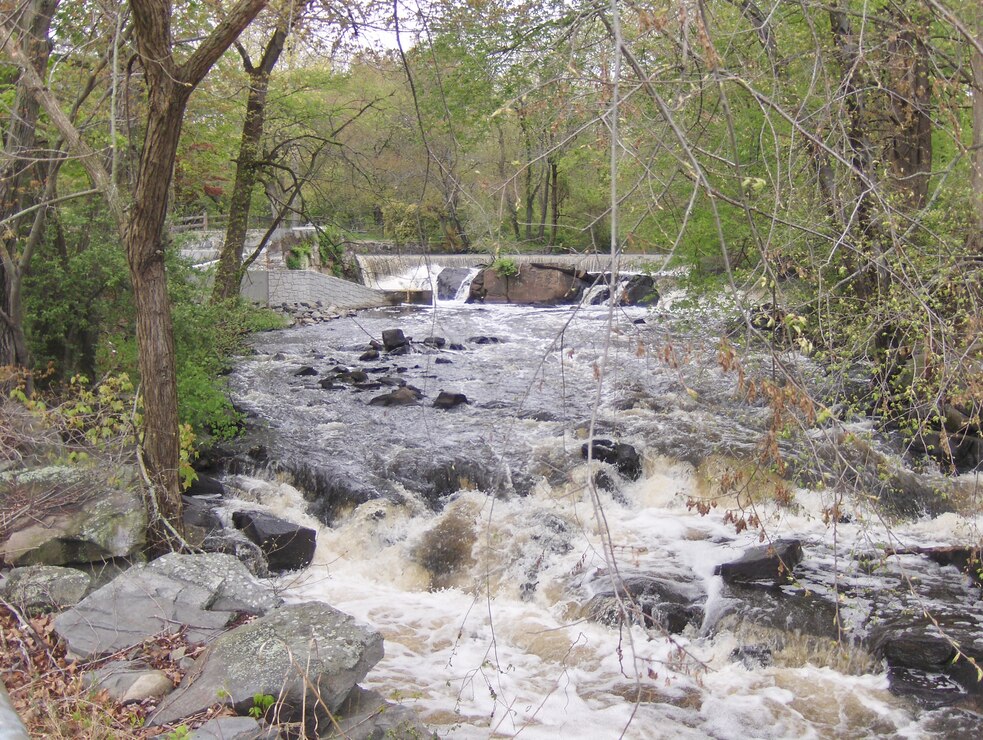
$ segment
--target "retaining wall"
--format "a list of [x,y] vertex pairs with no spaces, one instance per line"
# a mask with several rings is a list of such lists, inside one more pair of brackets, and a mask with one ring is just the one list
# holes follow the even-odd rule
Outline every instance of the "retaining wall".
[[277,306],[284,303],[289,304],[307,303],[313,305],[319,302],[325,307],[333,306],[339,309],[367,308],[388,305],[392,302],[385,293],[362,285],[312,271],[302,270],[249,270],[243,280],[241,290],[243,296],[255,302],[268,306]]

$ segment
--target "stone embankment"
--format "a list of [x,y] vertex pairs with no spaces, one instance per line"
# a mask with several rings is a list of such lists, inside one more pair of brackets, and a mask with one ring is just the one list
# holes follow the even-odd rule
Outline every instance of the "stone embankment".
[[[220,481],[203,476],[185,499],[185,529],[193,554],[172,554],[144,563],[148,521],[136,473],[125,463],[110,465],[15,467],[0,471],[0,500],[12,514],[0,522],[0,607],[21,624],[38,615],[54,614],[50,630],[59,643],[48,648],[63,653],[87,688],[105,692],[120,706],[139,705],[147,726],[175,729],[190,738],[336,737],[430,737],[412,710],[387,703],[380,695],[356,686],[385,654],[380,633],[322,602],[284,604],[266,574],[304,569],[313,559],[317,532],[237,501]],[[25,740],[29,736],[14,707],[25,708],[26,669],[0,681],[0,740]]]

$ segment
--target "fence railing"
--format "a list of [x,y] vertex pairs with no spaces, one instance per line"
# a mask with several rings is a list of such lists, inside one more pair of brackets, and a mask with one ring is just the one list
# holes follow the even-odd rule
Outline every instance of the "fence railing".
[[[228,214],[209,214],[206,210],[199,214],[173,217],[169,219],[169,228],[172,233],[178,233],[194,231],[225,230],[228,225]],[[250,216],[248,229],[267,229],[274,221],[272,216]],[[282,228],[290,228],[290,224],[284,223]]]

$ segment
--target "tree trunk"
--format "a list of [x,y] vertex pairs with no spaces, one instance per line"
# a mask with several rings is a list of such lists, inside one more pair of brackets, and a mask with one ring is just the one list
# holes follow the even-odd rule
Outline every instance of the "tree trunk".
[[[36,141],[36,128],[40,106],[21,76],[17,85],[5,142],[3,161],[0,165],[0,219],[8,219],[22,210],[26,202],[25,195],[36,167],[31,164]],[[9,222],[4,226],[0,246],[0,365],[14,365],[27,369],[30,365],[30,357],[24,332],[21,287],[23,271],[17,244],[27,237],[26,224],[43,228],[43,218],[38,222],[39,212],[30,218],[24,217]],[[59,0],[31,0],[23,10],[18,26],[24,50],[38,76],[44,76],[51,50],[48,38],[50,23]]]
[[172,80],[159,78],[156,85],[151,86],[145,137],[130,216],[123,236],[133,288],[141,381],[144,404],[144,459],[151,481],[157,490],[159,513],[181,532],[181,499],[179,481],[180,449],[174,344],[170,305],[166,283],[163,234],[170,183],[186,104],[191,91]]
[[220,254],[212,297],[213,303],[238,297],[242,276],[243,252],[251,209],[252,194],[257,181],[257,171],[261,140],[263,135],[270,75],[281,55],[288,32],[287,22],[283,21],[275,30],[266,47],[259,65],[254,67],[243,51],[243,61],[249,80],[249,89],[232,194],[230,204],[228,224],[225,238]]
[[829,11],[832,35],[842,70],[841,92],[846,110],[846,138],[852,169],[852,177],[856,185],[856,205],[855,210],[857,227],[856,240],[857,245],[869,243],[871,251],[867,258],[871,265],[861,272],[853,286],[859,298],[871,298],[882,290],[882,270],[879,263],[882,250],[871,215],[872,201],[870,191],[874,176],[872,169],[872,146],[867,133],[868,125],[865,96],[865,82],[859,78],[863,63],[862,51],[857,38],[853,31],[848,13],[840,7],[832,7]]
[[548,211],[550,200],[550,187],[551,183],[550,172],[547,165],[546,174],[544,180],[544,187],[540,199],[540,209],[539,222],[537,228],[537,240],[541,243],[545,241],[546,222],[548,218]]
[[549,164],[552,183],[551,197],[552,201],[551,232],[550,230],[549,244],[551,247],[555,245],[557,241],[560,212],[560,202],[558,184],[558,165],[555,159],[551,159]]
[[[973,123],[972,156],[971,163],[972,171],[971,180],[972,184],[973,212],[975,216],[975,234],[971,235],[970,242],[977,252],[983,253],[983,54],[974,49],[972,53],[972,73],[973,85],[972,108]],[[977,36],[979,43],[983,46],[983,11],[978,11]]]
[[929,63],[925,46],[919,35],[919,30],[924,24],[897,11],[894,15],[903,29],[888,42],[890,61],[890,117],[893,128],[889,136],[887,157],[894,182],[893,189],[902,196],[911,209],[921,208],[926,202],[932,166],[931,84],[929,78]]
[[508,213],[508,220],[511,226],[512,232],[516,241],[522,239],[517,217],[517,204],[511,186],[511,181],[507,176],[505,139],[503,128],[500,123],[496,123],[496,127],[498,135],[499,153],[498,169],[500,179],[502,182],[504,197],[504,205]]

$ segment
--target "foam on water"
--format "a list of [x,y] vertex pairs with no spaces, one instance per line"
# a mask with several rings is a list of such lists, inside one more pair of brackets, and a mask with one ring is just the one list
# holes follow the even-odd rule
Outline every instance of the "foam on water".
[[[281,585],[287,600],[322,599],[382,632],[387,654],[363,682],[393,701],[412,706],[443,736],[469,738],[500,736],[595,738],[604,737],[653,738],[688,737],[743,738],[920,736],[912,708],[888,692],[884,674],[850,675],[807,663],[750,670],[730,657],[738,642],[726,632],[708,638],[691,631],[670,638],[636,626],[617,629],[577,618],[569,584],[607,567],[586,495],[562,494],[501,502],[475,492],[463,494],[453,507],[470,515],[476,535],[472,560],[455,587],[429,591],[430,577],[415,551],[423,535],[446,515],[380,500],[365,503],[331,529],[308,518],[301,494],[289,486],[239,476],[231,483],[278,513],[320,529],[315,563],[303,573],[283,577]],[[738,538],[715,516],[696,518],[673,504],[675,495],[663,497],[665,508],[611,506],[605,511],[621,567],[660,568],[671,575],[674,562],[698,574],[714,599],[713,565],[732,558],[755,539],[749,536]],[[556,557],[537,574],[541,585],[532,599],[523,599],[518,581],[525,577],[521,555],[535,536],[535,511],[546,508],[553,514],[580,525],[572,551]],[[668,470],[661,474],[669,490],[687,483]],[[638,485],[651,488],[660,484],[650,479]]]

